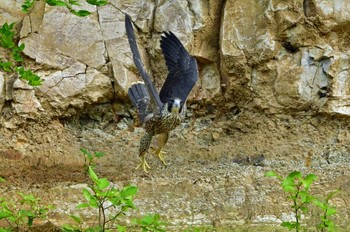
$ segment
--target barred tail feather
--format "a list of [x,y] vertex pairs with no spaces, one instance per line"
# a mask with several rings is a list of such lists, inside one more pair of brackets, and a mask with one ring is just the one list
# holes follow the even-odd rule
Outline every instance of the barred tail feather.
[[138,82],[131,85],[128,90],[128,95],[133,105],[137,110],[141,121],[143,123],[145,118],[147,114],[147,108],[149,104],[150,100],[150,96],[149,95],[146,87],[144,83],[140,82]]

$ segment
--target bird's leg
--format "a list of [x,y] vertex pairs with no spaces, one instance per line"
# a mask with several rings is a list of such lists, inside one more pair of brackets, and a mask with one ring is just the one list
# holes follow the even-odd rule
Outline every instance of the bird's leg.
[[141,158],[141,163],[135,168],[137,169],[141,167],[142,167],[145,172],[148,173],[148,169],[151,169],[146,160],[146,155],[151,143],[152,139],[153,136],[151,134],[147,133],[141,138],[139,150],[139,155]]
[[158,144],[158,148],[153,150],[165,167],[166,165],[166,163],[164,159],[163,154],[167,154],[163,151],[162,150],[163,148],[167,142],[169,137],[169,132],[167,132],[165,133],[159,134],[157,140]]

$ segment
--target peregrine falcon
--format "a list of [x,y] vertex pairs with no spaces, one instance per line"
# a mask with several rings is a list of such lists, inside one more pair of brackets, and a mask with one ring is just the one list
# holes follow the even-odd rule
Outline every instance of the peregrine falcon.
[[187,98],[198,78],[198,69],[196,59],[189,54],[176,36],[171,32],[164,32],[161,37],[160,46],[163,53],[168,70],[168,74],[159,94],[153,84],[142,63],[136,41],[130,16],[125,14],[125,24],[127,36],[133,56],[134,63],[144,82],[133,83],[128,90],[128,94],[133,106],[137,109],[139,117],[145,131],[145,133],[140,142],[139,155],[141,159],[141,163],[137,168],[142,167],[146,173],[150,167],[147,163],[145,156],[150,146],[153,136],[158,135],[158,147],[155,152],[164,165],[166,165],[163,156],[163,148],[168,140],[169,132],[174,129],[180,124],[185,112]]

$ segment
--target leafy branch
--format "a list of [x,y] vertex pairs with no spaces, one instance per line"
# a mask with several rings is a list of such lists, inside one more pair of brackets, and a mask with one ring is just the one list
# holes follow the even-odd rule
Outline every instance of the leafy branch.
[[[84,17],[89,15],[92,13],[86,10],[76,10],[72,7],[76,6],[80,6],[79,0],[47,0],[45,1],[48,5],[53,6],[58,6],[65,7],[73,14],[80,17]],[[26,13],[27,13],[31,10],[34,5],[36,0],[27,0],[23,3],[22,7],[22,11]],[[99,6],[103,6],[109,3],[105,0],[86,0],[87,3],[91,5]]]
[[299,232],[301,228],[301,213],[307,213],[309,210],[309,205],[310,203],[318,207],[322,211],[322,215],[320,217],[321,222],[317,225],[317,229],[321,229],[321,231],[328,231],[330,232],[335,231],[335,226],[334,221],[329,217],[336,214],[336,208],[330,205],[329,200],[333,198],[337,194],[341,191],[340,190],[336,190],[328,194],[325,199],[318,198],[311,194],[310,188],[313,182],[317,180],[317,176],[313,174],[308,174],[304,179],[301,172],[297,171],[291,172],[287,177],[283,177],[275,172],[271,171],[267,172],[265,176],[271,177],[275,177],[281,181],[281,185],[284,191],[284,192],[288,194],[288,199],[292,200],[292,205],[291,207],[294,213],[295,221],[290,222],[286,221],[281,223],[281,226],[288,228],[290,230],[294,229]]
[[25,45],[23,44],[19,45],[16,43],[14,38],[15,34],[14,27],[14,23],[10,24],[4,23],[0,29],[0,46],[4,48],[8,51],[8,56],[6,61],[0,61],[0,69],[12,76],[20,77],[18,78],[28,81],[28,85],[35,86],[41,85],[42,80],[39,76],[35,74],[30,70],[25,69],[23,64],[24,60],[22,55],[23,49],[24,51]]
[[[120,221],[120,217],[126,214],[130,209],[136,209],[133,200],[138,190],[138,188],[134,186],[127,186],[119,190],[113,186],[106,178],[99,178],[91,166],[88,169],[89,178],[93,183],[88,185],[88,187],[83,189],[83,195],[85,199],[85,203],[77,204],[76,209],[84,209],[88,208],[97,210],[98,224],[88,228],[83,228],[83,219],[79,216],[73,215],[69,216],[79,225],[65,224],[62,229],[65,232],[92,231],[100,232],[105,231],[116,230],[122,232],[127,230],[127,226],[122,222]],[[157,214],[144,216],[142,219],[137,219],[133,220],[135,226],[141,228],[143,232],[150,231],[155,231],[164,232],[163,226],[166,224],[160,220],[160,216]]]

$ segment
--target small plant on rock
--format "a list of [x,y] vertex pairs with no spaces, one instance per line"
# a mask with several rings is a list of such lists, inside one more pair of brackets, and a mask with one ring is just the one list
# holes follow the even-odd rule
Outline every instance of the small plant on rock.
[[[124,232],[128,227],[127,223],[120,218],[125,215],[128,211],[136,208],[134,204],[133,199],[139,189],[134,186],[127,186],[119,190],[113,186],[106,178],[99,178],[91,166],[87,171],[92,182],[88,187],[83,189],[83,194],[86,202],[81,204],[77,205],[77,209],[84,209],[89,208],[96,209],[98,217],[98,224],[87,228],[83,228],[83,220],[81,216],[72,215],[71,218],[75,221],[77,225],[65,224],[62,231],[69,232],[85,231],[94,232],[115,231]],[[148,215],[141,219],[137,220],[133,220],[134,224],[133,227],[136,225],[142,229],[142,231],[164,231],[162,228],[164,224],[160,221],[160,217],[157,215]]]
[[0,60],[0,69],[6,73],[13,78],[19,78],[27,81],[29,85],[34,86],[41,85],[42,80],[39,76],[35,74],[30,70],[25,69],[24,64],[24,60],[22,54],[23,49],[24,51],[25,45],[23,44],[19,45],[15,40],[14,23],[10,24],[4,23],[0,28],[0,46],[6,49],[7,53],[5,59],[7,60]]
[[84,157],[84,169],[88,175],[89,171],[89,167],[94,168],[96,167],[95,159],[97,158],[101,158],[101,157],[105,156],[105,153],[101,152],[96,152],[92,153],[87,150],[88,149],[82,148],[79,150],[83,153]]
[[322,213],[320,217],[321,222],[317,225],[317,229],[323,232],[328,231],[328,232],[332,232],[336,231],[336,227],[334,222],[331,217],[337,213],[336,208],[337,207],[332,206],[329,201],[341,191],[338,189],[336,190],[331,192],[327,195],[325,199],[316,199],[312,202],[321,209]]
[[41,199],[36,197],[31,194],[27,194],[19,193],[20,197],[18,201],[14,202],[13,200],[8,200],[4,198],[0,198],[0,220],[4,220],[8,225],[8,227],[0,228],[0,232],[11,231],[27,231],[32,226],[35,219],[46,219],[48,214],[49,210],[53,208],[51,205],[45,206],[40,204]]
[[[48,5],[53,6],[65,7],[73,14],[80,17],[84,17],[89,15],[92,13],[86,10],[78,10],[74,9],[74,6],[80,6],[79,0],[45,0],[45,1]],[[37,0],[25,0],[23,4],[22,5],[22,11],[26,13],[28,13],[33,7],[36,1]],[[109,3],[105,0],[86,0],[87,3],[91,5],[98,6],[103,6]]]
[[330,232],[335,231],[335,226],[334,221],[329,217],[336,214],[336,209],[329,204],[329,200],[335,196],[340,191],[338,190],[334,191],[327,195],[325,199],[318,198],[311,194],[310,188],[313,182],[317,180],[317,176],[313,174],[308,174],[304,179],[301,172],[297,171],[291,172],[288,176],[284,178],[276,173],[271,171],[265,174],[269,177],[275,177],[281,181],[281,185],[284,191],[284,192],[288,194],[288,198],[292,201],[291,207],[294,213],[294,221],[286,221],[281,223],[281,227],[282,226],[291,230],[295,229],[296,231],[300,231],[302,229],[301,224],[301,217],[302,213],[306,214],[309,210],[310,204],[314,205],[321,209],[322,213],[320,217],[321,221],[317,226],[317,230]]

